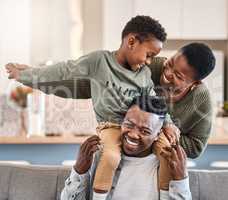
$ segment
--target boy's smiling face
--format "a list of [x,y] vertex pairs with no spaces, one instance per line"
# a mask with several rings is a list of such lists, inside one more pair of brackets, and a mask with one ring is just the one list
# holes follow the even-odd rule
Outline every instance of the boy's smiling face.
[[123,42],[125,43],[123,47],[124,47],[125,59],[125,65],[129,67],[132,71],[136,71],[140,68],[145,65],[149,65],[151,61],[152,58],[158,54],[161,50],[163,46],[163,42],[162,42],[154,37],[151,37],[141,42],[135,34],[129,34],[124,40]]

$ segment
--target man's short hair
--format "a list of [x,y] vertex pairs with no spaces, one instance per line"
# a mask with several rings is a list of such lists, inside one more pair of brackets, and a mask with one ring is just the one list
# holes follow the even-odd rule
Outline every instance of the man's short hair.
[[186,57],[188,64],[194,68],[196,72],[196,76],[195,79],[198,80],[202,80],[212,72],[215,66],[215,57],[211,49],[206,45],[202,43],[191,43],[185,46],[180,49],[180,52]]
[[165,116],[167,113],[167,106],[166,102],[164,98],[160,96],[153,96],[143,95],[141,96],[137,96],[133,99],[131,104],[130,107],[134,106],[135,105],[139,106],[140,109],[146,112],[147,112],[159,115],[163,118],[165,118]]
[[149,16],[138,15],[138,16],[131,18],[131,19],[125,26],[122,32],[122,39],[129,34],[132,33],[136,34],[136,38],[139,39],[140,42],[142,42],[151,38],[151,37],[155,37],[156,38],[162,42],[165,42],[167,34],[166,34],[165,30],[158,21],[154,19]]

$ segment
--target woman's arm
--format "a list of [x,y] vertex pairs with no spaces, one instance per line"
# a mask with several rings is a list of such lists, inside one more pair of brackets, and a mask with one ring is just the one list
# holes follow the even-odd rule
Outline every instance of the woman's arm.
[[[186,153],[189,158],[196,158],[202,153],[206,146],[209,137],[211,132],[212,122],[212,105],[209,92],[208,89],[204,89],[202,86],[203,90],[200,89],[194,93],[194,97],[188,109],[192,108],[192,112],[191,113],[188,117],[185,127],[181,127],[181,131],[182,131],[180,139],[180,143],[184,149]],[[189,113],[185,113],[185,115],[187,114]]]
[[200,156],[200,155],[206,147],[207,142],[210,135],[211,129],[211,114],[208,113],[208,114],[195,124],[193,128],[186,133],[188,134],[181,134],[180,139],[180,143],[181,145],[184,149],[186,153],[189,158],[196,158]]
[[[171,106],[172,111],[173,115],[171,115],[174,122],[179,129],[180,133],[179,141],[181,145],[184,149],[186,153],[189,158],[197,158],[202,153],[206,146],[209,137],[211,132],[212,120],[212,106],[208,89],[202,85],[190,93],[188,99],[183,102],[181,102],[177,105]],[[173,139],[175,140],[177,134],[173,126],[166,126],[168,127],[163,127],[163,131],[170,141]]]

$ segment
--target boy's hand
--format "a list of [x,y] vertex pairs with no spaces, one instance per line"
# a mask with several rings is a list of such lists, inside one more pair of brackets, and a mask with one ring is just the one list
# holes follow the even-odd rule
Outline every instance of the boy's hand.
[[89,138],[81,145],[79,155],[76,163],[74,166],[74,168],[78,174],[83,174],[87,172],[91,166],[93,159],[93,155],[99,148],[100,142],[100,138],[96,135],[93,136]]
[[172,173],[173,180],[181,180],[187,177],[187,157],[185,152],[183,148],[178,144],[178,145],[170,147],[164,147],[162,153],[161,151],[161,156],[163,156],[168,162],[168,166],[170,170],[171,175]]
[[28,66],[23,64],[11,63],[7,63],[9,64],[5,65],[5,67],[7,71],[8,75],[9,74],[8,78],[11,79],[13,79],[18,80],[19,78],[19,72],[26,69],[31,68]]
[[165,135],[169,141],[171,145],[175,145],[179,140],[180,136],[180,132],[179,128],[172,123],[168,123],[168,124],[162,127],[162,131]]

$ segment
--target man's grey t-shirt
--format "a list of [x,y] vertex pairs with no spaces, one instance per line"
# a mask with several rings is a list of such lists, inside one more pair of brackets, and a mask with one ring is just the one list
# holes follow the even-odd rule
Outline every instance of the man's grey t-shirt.
[[91,95],[95,113],[98,122],[103,122],[107,121],[117,123],[121,123],[126,112],[130,104],[135,96],[139,96],[143,93],[155,95],[153,88],[153,83],[151,79],[151,73],[149,68],[145,66],[136,71],[133,71],[125,68],[118,63],[115,56],[115,52],[103,51],[96,51],[82,57],[77,60],[71,60],[66,62],[62,62],[55,65],[45,67],[28,69],[20,72],[20,79],[19,81],[23,83],[30,82],[35,78],[39,82],[46,82],[76,79],[79,78],[89,78],[91,85]]

